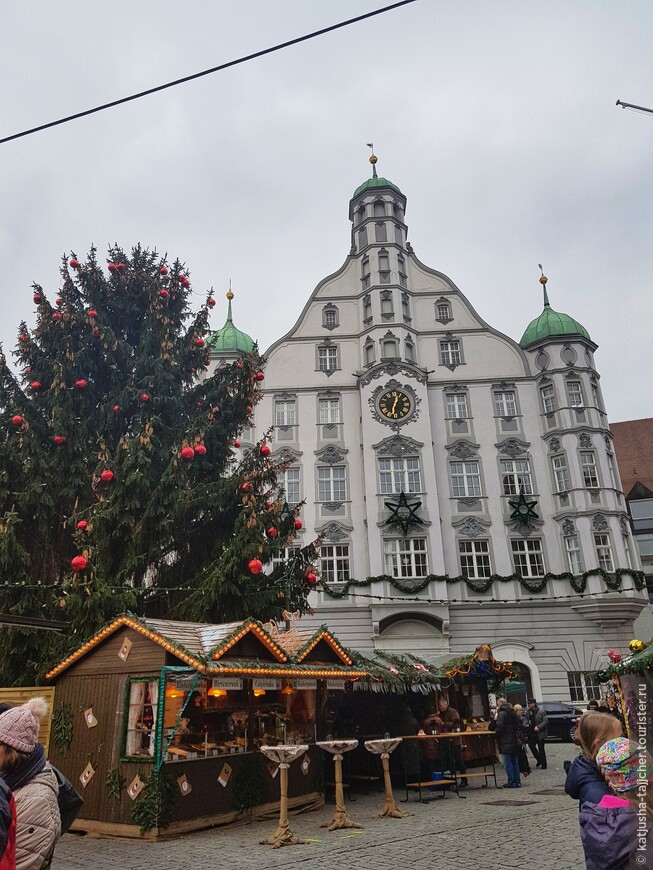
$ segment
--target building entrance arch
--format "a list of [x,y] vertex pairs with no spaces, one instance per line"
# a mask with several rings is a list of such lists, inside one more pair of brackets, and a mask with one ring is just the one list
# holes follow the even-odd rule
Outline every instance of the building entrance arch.
[[[499,661],[509,661],[519,666],[521,675],[519,681],[525,684],[524,688],[520,688],[520,692],[528,697],[535,697],[537,701],[542,701],[542,689],[538,667],[531,657],[530,652],[534,647],[525,641],[506,639],[492,644],[492,651],[495,658]],[[515,697],[515,702],[524,703]]]

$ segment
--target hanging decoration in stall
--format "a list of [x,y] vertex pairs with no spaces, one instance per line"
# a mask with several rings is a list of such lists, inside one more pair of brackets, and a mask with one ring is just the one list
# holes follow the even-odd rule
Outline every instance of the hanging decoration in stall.
[[83,788],[85,789],[95,774],[95,770],[92,765],[90,761],[89,761],[79,778],[79,780]]

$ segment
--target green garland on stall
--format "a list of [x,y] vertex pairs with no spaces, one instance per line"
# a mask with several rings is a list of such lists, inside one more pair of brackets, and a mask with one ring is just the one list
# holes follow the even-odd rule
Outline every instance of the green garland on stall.
[[588,578],[592,576],[599,576],[609,590],[620,591],[623,574],[632,577],[635,588],[641,591],[646,585],[644,572],[627,569],[617,569],[611,574],[599,568],[594,568],[579,575],[563,572],[558,574],[548,573],[540,578],[525,578],[518,574],[504,575],[494,574],[487,578],[469,578],[461,575],[454,577],[447,575],[438,575],[430,574],[415,581],[407,581],[384,574],[362,580],[350,579],[337,589],[332,588],[329,584],[322,584],[322,591],[332,598],[342,598],[349,594],[350,589],[364,587],[377,582],[386,582],[402,593],[420,593],[432,582],[458,583],[463,581],[474,593],[485,593],[497,582],[517,581],[529,593],[536,594],[545,590],[548,580],[567,580],[575,592],[581,594],[586,590]]
[[73,731],[73,718],[71,708],[69,704],[61,704],[53,714],[52,719],[53,738],[55,745],[63,757],[66,757],[67,753],[72,741]]
[[241,814],[264,802],[266,794],[266,788],[261,757],[257,754],[245,755],[235,777],[234,784],[234,799],[236,808]]
[[105,786],[108,796],[120,802],[122,789],[124,788],[126,783],[125,779],[121,776],[118,768],[111,768],[107,773]]
[[176,805],[176,793],[173,783],[164,771],[151,770],[153,771],[145,782],[145,786],[135,803],[132,810],[132,821],[139,826],[141,835],[143,835],[153,828],[160,829],[166,828],[173,821]]

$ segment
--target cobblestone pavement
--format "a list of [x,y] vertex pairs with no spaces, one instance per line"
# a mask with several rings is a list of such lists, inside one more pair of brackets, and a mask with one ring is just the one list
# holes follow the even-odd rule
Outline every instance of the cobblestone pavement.
[[[547,771],[533,770],[521,790],[482,788],[476,784],[464,791],[465,801],[452,795],[420,805],[412,794],[408,803],[397,803],[414,814],[401,820],[375,818],[383,803],[383,795],[376,793],[345,802],[351,818],[365,827],[361,830],[327,831],[319,826],[333,814],[332,804],[317,812],[291,817],[291,827],[298,836],[312,839],[310,843],[274,850],[258,843],[276,829],[273,821],[256,822],[245,826],[192,833],[179,838],[162,842],[119,839],[100,839],[68,834],[58,844],[52,870],[115,870],[164,870],[218,866],[223,870],[271,870],[282,867],[293,870],[349,870],[353,865],[364,870],[418,870],[472,868],[476,870],[511,870],[526,865],[537,870],[582,870],[584,863],[578,832],[577,804],[564,794],[563,761],[576,755],[573,745],[552,743],[547,745],[549,764]],[[497,768],[499,782],[505,781],[504,773]],[[397,790],[397,800],[405,795]]]

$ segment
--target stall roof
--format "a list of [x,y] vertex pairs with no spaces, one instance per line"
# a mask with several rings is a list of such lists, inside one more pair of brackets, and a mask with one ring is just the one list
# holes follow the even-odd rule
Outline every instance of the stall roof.
[[[127,627],[143,635],[188,665],[203,673],[216,675],[231,673],[256,674],[271,673],[289,676],[307,675],[322,678],[340,677],[355,679],[365,676],[367,672],[352,668],[352,660],[325,626],[317,631],[301,632],[277,632],[273,634],[260,623],[252,619],[215,625],[143,618],[124,613],[108,624],[46,674],[48,680],[55,678],[86,655],[122,627]],[[254,635],[272,656],[273,661],[250,658],[223,659],[224,655],[248,634]],[[338,664],[317,662],[302,664],[302,660],[321,642],[325,642],[339,659]]]

